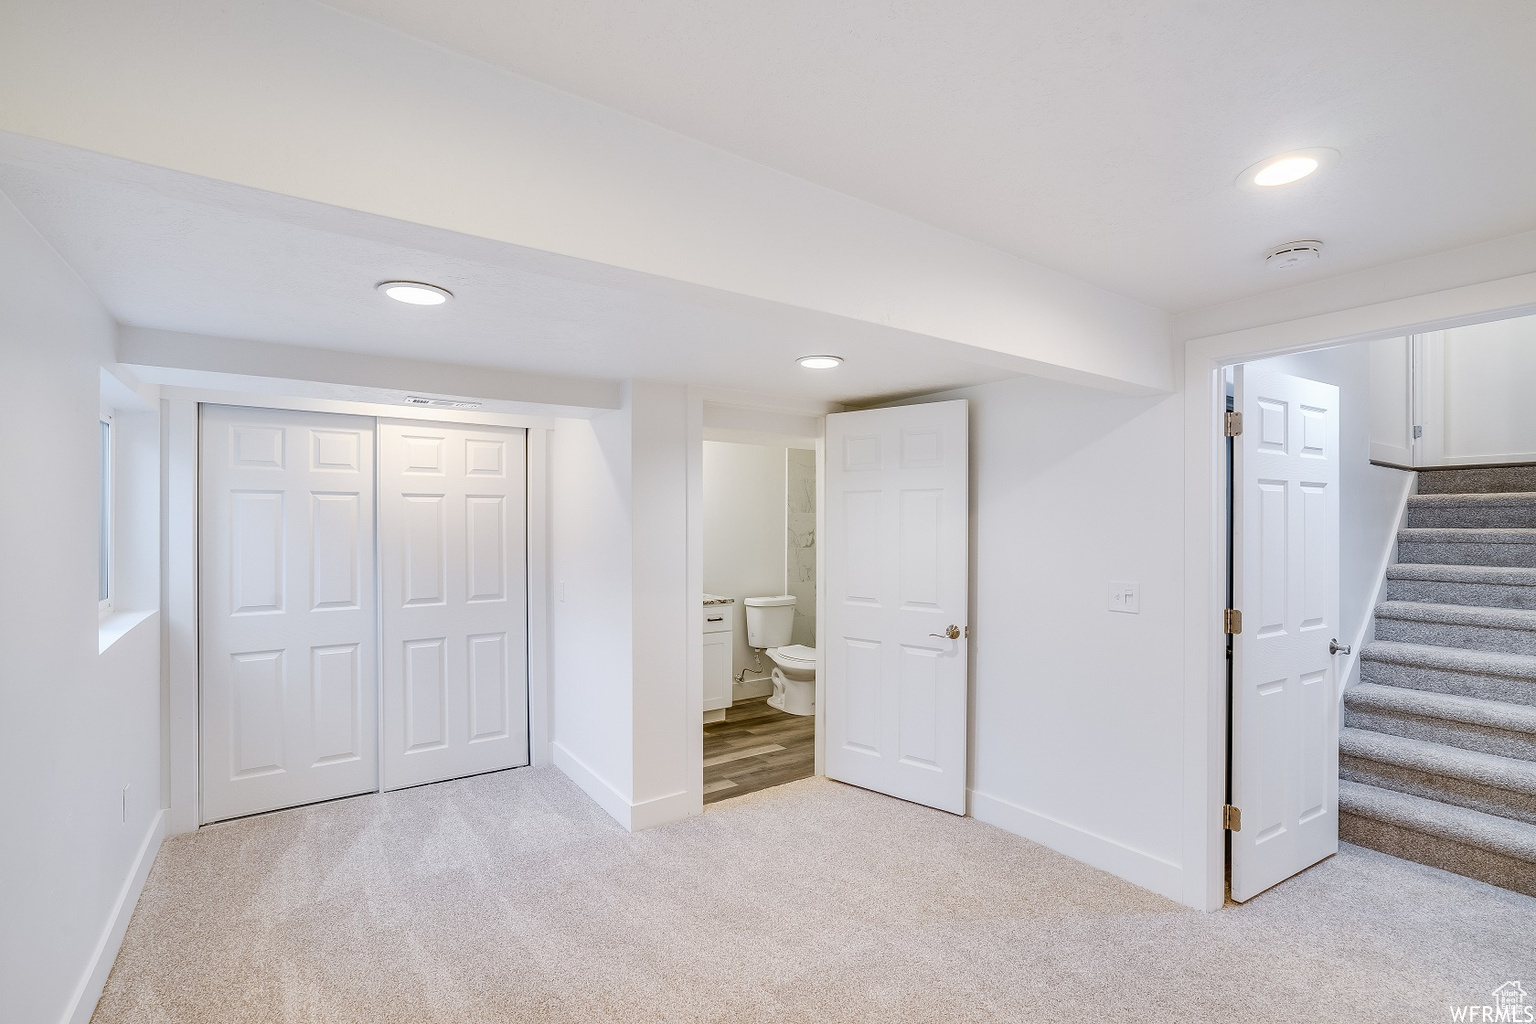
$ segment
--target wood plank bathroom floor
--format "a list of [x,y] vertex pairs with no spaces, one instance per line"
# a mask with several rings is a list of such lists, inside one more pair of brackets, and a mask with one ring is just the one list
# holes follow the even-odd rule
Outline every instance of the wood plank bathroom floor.
[[704,725],[704,800],[706,804],[788,783],[814,775],[814,716],[790,715],[768,706],[764,698],[736,702],[727,711],[725,721]]

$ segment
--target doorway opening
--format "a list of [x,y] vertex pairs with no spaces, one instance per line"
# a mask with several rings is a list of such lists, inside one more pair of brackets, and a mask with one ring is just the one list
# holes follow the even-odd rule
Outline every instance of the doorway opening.
[[1529,777],[1536,731],[1511,724],[1529,721],[1536,681],[1536,619],[1516,630],[1536,604],[1536,418],[1526,397],[1536,385],[1536,317],[1525,316],[1338,345],[1228,365],[1217,398],[1229,433],[1224,489],[1228,512],[1224,626],[1228,650],[1226,814],[1228,898],[1242,902],[1333,854],[1341,840],[1512,888],[1530,869],[1502,853],[1529,813],[1487,780]]
[[790,436],[754,435],[750,441],[713,439],[708,432],[703,443],[703,800],[706,805],[815,775],[817,642],[817,550],[818,474],[814,441]]

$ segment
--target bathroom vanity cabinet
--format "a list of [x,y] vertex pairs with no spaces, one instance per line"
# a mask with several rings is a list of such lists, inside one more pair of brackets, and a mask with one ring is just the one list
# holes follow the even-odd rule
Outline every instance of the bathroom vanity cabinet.
[[724,711],[732,702],[735,602],[704,604],[703,609],[703,705],[706,721],[718,721],[724,719]]

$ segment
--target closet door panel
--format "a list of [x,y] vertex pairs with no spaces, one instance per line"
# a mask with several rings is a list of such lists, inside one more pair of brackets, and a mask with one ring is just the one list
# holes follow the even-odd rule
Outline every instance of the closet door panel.
[[529,764],[527,714],[526,503],[526,431],[507,428],[476,428],[409,421],[380,421],[379,544],[383,605],[382,740],[382,788],[393,789]]
[[376,790],[378,784],[376,626],[374,559],[374,420],[362,417],[205,405],[201,413],[199,542],[200,558],[200,752],[202,820],[206,822]]

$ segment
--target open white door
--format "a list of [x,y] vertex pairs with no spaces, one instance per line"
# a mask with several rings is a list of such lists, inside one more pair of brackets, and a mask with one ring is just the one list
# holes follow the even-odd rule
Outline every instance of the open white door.
[[388,790],[529,764],[526,579],[526,431],[513,428],[467,427],[409,421],[380,421],[379,530],[382,613],[382,788]]
[[826,572],[823,650],[827,774],[834,779],[959,814],[966,811],[966,742],[968,694],[968,404],[963,400],[827,416],[826,434],[826,507],[822,539]]
[[1232,801],[1240,813],[1239,829],[1231,833],[1231,897],[1240,903],[1338,851],[1338,689],[1331,643],[1339,634],[1339,389],[1335,386],[1271,372],[1248,372],[1240,365],[1236,371],[1236,404],[1243,426],[1234,446],[1234,594],[1242,625],[1233,640]]

